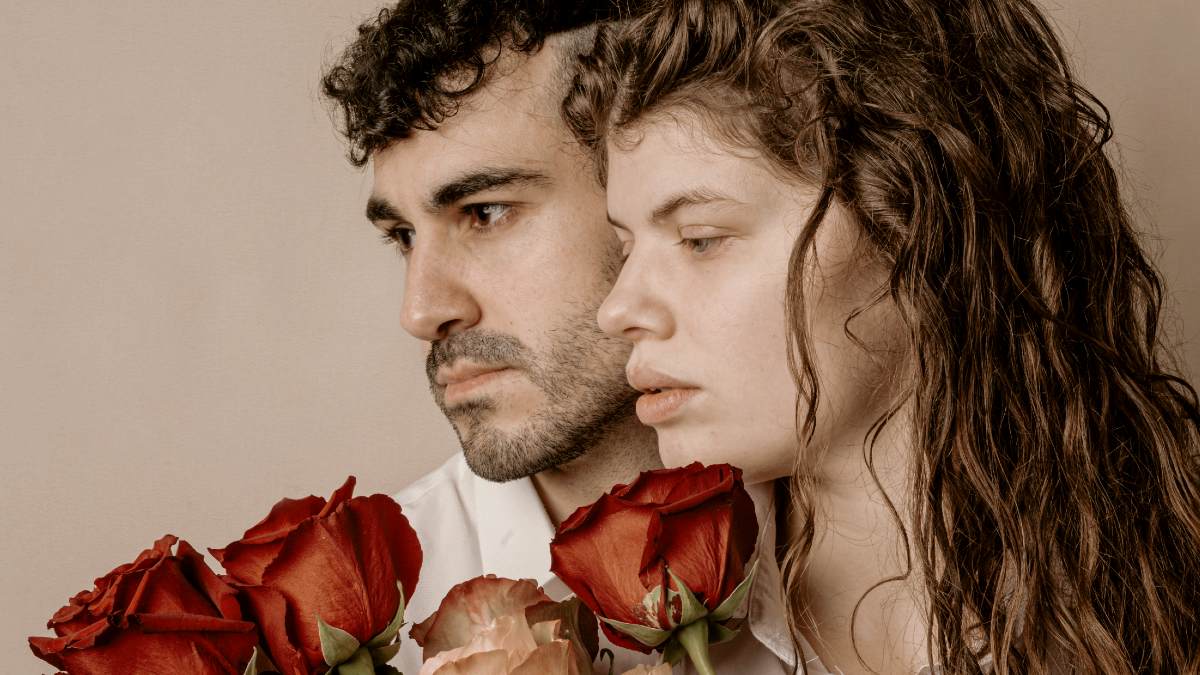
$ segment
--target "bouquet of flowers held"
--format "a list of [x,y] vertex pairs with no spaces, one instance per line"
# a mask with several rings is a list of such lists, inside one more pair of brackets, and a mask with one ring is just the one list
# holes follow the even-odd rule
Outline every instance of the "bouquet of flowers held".
[[329,498],[282,499],[261,522],[249,529],[241,539],[211,552],[227,572],[219,577],[189,544],[168,534],[132,561],[97,579],[93,590],[79,592],[47,623],[57,637],[30,637],[33,654],[66,672],[81,675],[126,675],[148,673],[186,673],[200,675],[254,675],[258,673],[367,675],[390,672],[385,664],[395,652],[405,604],[417,584],[422,555],[417,536],[395,502],[384,495],[353,497],[353,476]]
[[[284,499],[237,541],[210,552],[225,570],[219,576],[189,544],[167,534],[135,559],[96,579],[94,590],[77,593],[48,623],[56,637],[29,637],[33,653],[63,671],[77,675],[185,673],[201,675],[400,675],[388,662],[399,651],[406,604],[418,580],[423,551],[400,506],[387,496],[353,497],[353,476],[329,498]],[[411,628],[410,636],[422,649],[422,675],[611,675],[611,666],[598,665],[598,624],[614,644],[647,653],[657,649],[665,661],[654,667],[640,666],[622,675],[670,675],[672,666],[687,656],[702,675],[714,673],[707,646],[732,638],[739,627],[735,615],[753,580],[754,566],[747,566],[758,533],[754,510],[736,467],[697,465],[645,473],[628,485],[618,485],[591,506],[581,508],[561,525],[551,547],[553,569],[577,595],[557,603],[532,581],[480,576],[453,587],[432,615]]]

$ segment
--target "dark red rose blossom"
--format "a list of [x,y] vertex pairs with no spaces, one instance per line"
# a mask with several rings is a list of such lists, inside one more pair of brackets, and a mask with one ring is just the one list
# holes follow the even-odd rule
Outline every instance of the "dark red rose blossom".
[[245,532],[242,538],[221,549],[210,550],[247,598],[250,611],[260,626],[267,651],[277,668],[286,675],[305,675],[328,670],[322,651],[317,619],[346,632],[363,645],[386,632],[401,606],[400,584],[406,603],[417,583],[422,557],[421,547],[414,531],[394,500],[383,494],[352,498],[355,481],[351,476],[327,501],[318,497],[281,500],[263,520]]
[[124,675],[147,672],[207,675],[241,675],[252,656],[257,639],[254,623],[244,620],[234,589],[217,577],[206,565],[202,556],[187,543],[167,534],[129,563],[120,566],[95,581],[95,589],[80,592],[53,616],[48,624],[58,637],[29,637],[29,643],[36,656],[74,675]]
[[[694,610],[713,613],[731,596],[747,575],[747,563],[754,552],[758,526],[753,503],[742,485],[740,469],[727,465],[705,466],[696,462],[686,467],[645,472],[629,485],[618,485],[592,505],[576,510],[559,528],[551,545],[552,569],[599,618],[670,633],[680,622],[684,611],[673,576],[684,584],[703,607]],[[653,648],[602,621],[602,629],[615,644],[647,653]]]

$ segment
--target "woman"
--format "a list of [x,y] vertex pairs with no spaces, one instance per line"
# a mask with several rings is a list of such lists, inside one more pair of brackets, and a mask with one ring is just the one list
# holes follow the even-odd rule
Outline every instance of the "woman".
[[903,673],[936,663],[947,673],[1200,672],[1200,481],[1197,477],[1200,418],[1195,390],[1175,374],[1158,336],[1162,282],[1138,242],[1103,147],[1112,136],[1105,108],[1073,80],[1061,47],[1037,7],[1027,0],[812,0],[804,2],[664,0],[648,15],[601,35],[564,107],[578,136],[600,154],[612,220],[628,258],[599,316],[601,327],[635,343],[628,370],[642,420],[656,428],[665,463],[726,461],[743,467],[751,481],[790,477],[790,540],[783,556],[788,619],[797,645],[808,643],[831,671]]

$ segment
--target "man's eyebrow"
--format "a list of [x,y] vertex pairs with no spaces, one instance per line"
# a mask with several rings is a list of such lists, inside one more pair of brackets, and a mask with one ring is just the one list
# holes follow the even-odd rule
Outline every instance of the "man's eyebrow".
[[552,182],[550,177],[544,173],[531,170],[490,168],[470,172],[462,175],[436,189],[427,203],[426,208],[432,212],[439,211],[457,202],[480,192],[501,187],[520,185],[547,185]]
[[696,188],[673,194],[662,201],[651,213],[651,222],[659,222],[667,218],[680,209],[685,207],[722,202],[737,204],[743,203],[718,191],[706,188]]
[[384,198],[376,196],[371,196],[367,203],[365,215],[368,220],[374,223],[382,221],[406,221],[395,207]]

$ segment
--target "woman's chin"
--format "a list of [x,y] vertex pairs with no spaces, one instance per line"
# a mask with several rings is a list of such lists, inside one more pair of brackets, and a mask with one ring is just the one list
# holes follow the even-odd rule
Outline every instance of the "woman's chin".
[[660,457],[665,467],[672,468],[699,462],[705,465],[728,464],[738,467],[743,473],[743,481],[747,484],[767,482],[788,476],[791,471],[791,455],[758,450],[744,442],[725,441],[709,433],[687,434],[684,429],[671,428],[657,431]]

